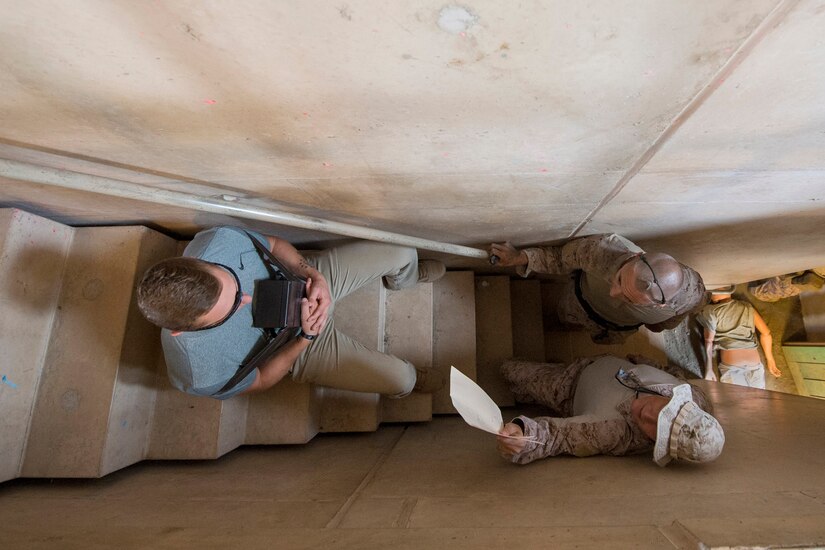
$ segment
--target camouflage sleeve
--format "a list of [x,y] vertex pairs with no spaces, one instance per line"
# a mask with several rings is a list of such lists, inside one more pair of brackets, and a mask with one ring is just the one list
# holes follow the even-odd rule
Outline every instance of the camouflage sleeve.
[[564,454],[583,457],[601,454],[612,455],[625,455],[640,450],[631,430],[626,421],[620,417],[606,419],[588,415],[565,418],[539,417],[533,419],[522,416],[518,417],[524,427],[525,436],[534,437],[535,441],[528,442],[522,451],[512,457],[512,462],[519,464],[526,464],[542,458]]
[[567,274],[579,270],[587,272],[605,273],[611,276],[628,256],[641,250],[629,241],[615,234],[602,234],[573,239],[562,245],[551,246],[523,249],[528,258],[528,266],[521,266],[516,270],[520,275],[525,277],[534,272],[550,274]]

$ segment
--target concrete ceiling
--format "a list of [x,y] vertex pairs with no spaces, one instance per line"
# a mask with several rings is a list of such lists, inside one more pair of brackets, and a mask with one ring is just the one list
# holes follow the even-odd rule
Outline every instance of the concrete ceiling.
[[[699,269],[711,283],[760,277],[825,263],[825,239],[820,238],[825,190],[825,2],[764,0],[536,2],[467,1],[457,4],[428,1],[275,2],[30,0],[25,3],[0,0],[0,156],[202,194],[230,191],[242,197],[278,201],[289,210],[462,244],[477,244],[508,238],[518,244],[539,243],[574,235],[614,230],[668,252]],[[120,200],[90,201],[73,193],[4,180],[0,199],[7,204],[37,207],[75,222],[142,221],[183,233],[227,219]]]

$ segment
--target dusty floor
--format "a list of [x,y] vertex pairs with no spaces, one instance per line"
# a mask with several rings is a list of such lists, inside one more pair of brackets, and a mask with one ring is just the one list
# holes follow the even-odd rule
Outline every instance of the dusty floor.
[[716,384],[711,390],[728,439],[725,452],[717,462],[706,466],[677,465],[659,469],[647,454],[628,457],[555,458],[519,467],[497,457],[492,436],[471,428],[456,417],[439,417],[427,424],[385,426],[373,434],[321,435],[305,446],[243,447],[216,461],[140,463],[99,480],[16,480],[0,485],[3,548],[289,548],[672,548],[700,540],[711,546],[770,543],[825,543],[825,440],[825,403],[812,399]]

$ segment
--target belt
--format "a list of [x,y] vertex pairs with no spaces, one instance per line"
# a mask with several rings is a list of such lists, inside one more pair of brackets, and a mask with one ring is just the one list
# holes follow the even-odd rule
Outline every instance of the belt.
[[583,270],[578,270],[574,272],[574,288],[576,297],[588,317],[594,322],[603,328],[608,330],[621,332],[624,331],[630,331],[638,329],[644,323],[639,323],[635,325],[626,326],[617,324],[605,319],[595,311],[591,305],[587,302],[582,293],[581,282],[583,274]]

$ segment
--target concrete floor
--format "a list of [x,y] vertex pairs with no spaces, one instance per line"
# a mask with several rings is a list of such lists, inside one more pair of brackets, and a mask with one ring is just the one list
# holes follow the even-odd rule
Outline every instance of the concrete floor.
[[557,458],[519,467],[497,457],[492,436],[466,426],[458,417],[439,417],[427,424],[385,426],[369,434],[322,435],[303,446],[243,447],[216,461],[141,463],[98,480],[17,480],[0,485],[3,548],[224,548],[230,545],[247,548],[654,548],[695,547],[699,540],[711,547],[765,544],[825,545],[825,402],[791,395],[712,384],[711,391],[727,435],[727,449],[716,463],[704,466],[680,465],[659,469],[648,454],[627,457]]

